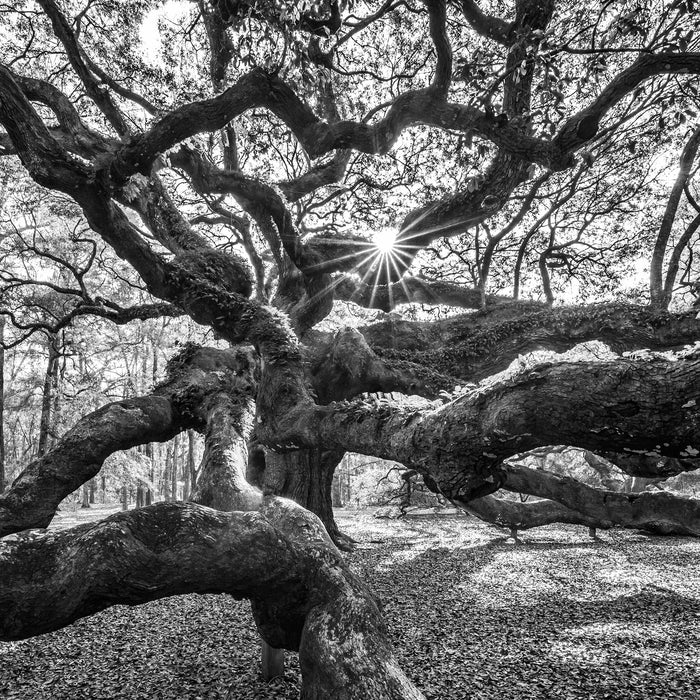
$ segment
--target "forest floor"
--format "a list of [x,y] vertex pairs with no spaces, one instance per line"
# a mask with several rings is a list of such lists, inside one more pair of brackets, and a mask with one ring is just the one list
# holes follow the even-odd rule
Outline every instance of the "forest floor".
[[[550,526],[523,533],[518,546],[500,530],[463,515],[413,515],[397,521],[373,519],[373,511],[340,510],[336,514],[342,529],[360,542],[349,558],[352,566],[378,592],[401,665],[431,699],[479,700],[698,699],[700,693],[700,539],[662,538],[617,530],[601,532],[599,541],[589,538],[586,527]],[[191,595],[162,600],[132,608],[117,606],[53,633],[15,643],[0,643],[0,698],[11,700],[101,700],[296,699],[299,677],[296,655],[288,652],[286,676],[265,684],[259,677],[260,649],[247,602],[235,602],[225,596]],[[105,507],[59,513],[53,526],[64,527],[107,515]]]

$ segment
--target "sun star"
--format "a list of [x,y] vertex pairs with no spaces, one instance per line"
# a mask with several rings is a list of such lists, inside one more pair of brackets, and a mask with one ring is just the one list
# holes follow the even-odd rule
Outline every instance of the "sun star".
[[373,242],[376,247],[382,254],[386,255],[393,252],[396,239],[396,232],[391,229],[380,229],[373,234]]

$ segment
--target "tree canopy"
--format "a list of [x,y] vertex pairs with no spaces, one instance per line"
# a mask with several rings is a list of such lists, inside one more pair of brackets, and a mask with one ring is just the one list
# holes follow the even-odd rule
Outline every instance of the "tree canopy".
[[[89,347],[98,329],[183,316],[202,327],[200,342],[172,354],[163,382],[87,414],[28,465],[0,497],[0,537],[49,524],[61,500],[98,473],[112,453],[194,429],[204,434],[205,450],[191,504],[157,504],[55,537],[17,538],[1,549],[0,638],[11,639],[44,632],[117,602],[134,603],[188,591],[218,591],[251,598],[260,633],[273,646],[300,650],[305,698],[422,698],[397,665],[372,594],[347,568],[335,545],[348,544],[333,522],[329,491],[333,472],[346,450],[393,460],[421,474],[428,488],[484,519],[521,528],[556,522],[700,535],[700,502],[666,493],[625,494],[552,471],[540,457],[555,446],[581,448],[594,466],[638,476],[665,477],[699,468],[700,326],[693,305],[698,289],[700,51],[695,0],[642,0],[578,4],[565,0],[417,0],[288,2],[284,0],[115,1],[24,0],[4,6],[0,19],[0,167],[3,229],[0,301],[6,349],[71,330]],[[517,503],[494,495],[501,489],[539,496],[537,502]]]

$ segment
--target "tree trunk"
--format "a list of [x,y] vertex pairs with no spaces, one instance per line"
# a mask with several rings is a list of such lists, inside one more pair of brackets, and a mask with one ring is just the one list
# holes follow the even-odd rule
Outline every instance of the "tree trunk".
[[335,473],[332,482],[332,488],[331,495],[332,503],[333,507],[342,507],[344,504],[342,496],[342,483],[341,481],[342,477],[342,473]]
[[189,488],[187,497],[189,498],[197,485],[197,475],[195,453],[196,435],[194,429],[190,429],[187,431],[188,437],[188,446],[187,467]]
[[329,535],[338,546],[346,547],[353,541],[340,531],[333,516],[332,487],[334,473],[344,454],[343,450],[324,450],[322,447],[279,454],[268,450],[265,455],[265,469],[262,485],[264,494],[279,495],[293,500],[319,517],[325,526]]
[[256,509],[260,504],[262,497],[260,490],[251,484],[247,478],[248,451],[247,446],[252,431],[255,408],[251,396],[223,393],[210,399],[205,436],[205,449],[196,486],[191,497],[194,502],[224,511]]
[[153,443],[149,442],[145,444],[145,455],[150,460],[149,475],[149,479],[150,483],[146,491],[145,500],[145,505],[151,505],[155,500],[155,496],[154,491],[156,487],[155,468]]
[[124,484],[121,489],[121,495],[122,511],[128,510],[129,504],[129,500],[128,487]]
[[180,435],[179,433],[174,436],[172,447],[171,478],[171,501],[178,501],[178,471],[180,459],[179,458]]
[[47,337],[48,360],[44,379],[42,395],[42,406],[40,420],[37,453],[39,457],[45,454],[48,448],[49,444],[53,398],[57,380],[59,352],[57,346],[57,337],[55,333],[51,333]]
[[650,263],[650,298],[652,307],[668,308],[671,298],[673,279],[669,280],[671,284],[665,285],[663,275],[663,264],[666,251],[683,193],[684,188],[692,175],[692,168],[700,143],[700,125],[692,133],[685,145],[680,158],[679,169],[676,179],[671,189],[664,213],[660,223]]
[[90,508],[90,493],[87,481],[82,487],[81,492],[81,508]]
[[174,500],[171,496],[172,475],[173,463],[173,449],[172,442],[168,442],[166,449],[165,465],[163,473],[163,490],[164,500],[167,502]]

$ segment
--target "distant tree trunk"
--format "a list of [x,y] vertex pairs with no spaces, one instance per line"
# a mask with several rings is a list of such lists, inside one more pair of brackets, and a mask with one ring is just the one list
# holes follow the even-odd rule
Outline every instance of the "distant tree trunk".
[[341,476],[339,473],[336,478],[334,476],[332,483],[332,505],[335,507],[343,507],[342,492]]
[[128,510],[129,503],[128,488],[125,484],[122,487],[122,509],[123,511]]
[[89,504],[95,504],[96,500],[96,485],[94,477],[89,483]]
[[183,494],[183,500],[188,500],[196,485],[195,443],[195,434],[194,430],[190,429],[187,432],[188,442],[187,459],[185,469],[185,491]]
[[47,338],[48,354],[48,361],[44,379],[42,399],[42,406],[39,430],[39,438],[37,452],[38,457],[46,453],[49,445],[52,407],[53,407],[53,395],[57,380],[58,364],[59,354],[57,346],[57,339],[56,334],[51,333]]
[[173,449],[172,442],[168,442],[166,450],[165,466],[163,473],[163,495],[165,501],[175,500],[171,498],[171,485],[172,481],[171,477],[171,473],[173,458]]
[[678,174],[670,192],[662,219],[660,223],[650,263],[650,297],[651,305],[658,308],[667,308],[671,299],[675,277],[675,272],[668,276],[664,285],[663,267],[667,246],[672,232],[685,187],[692,176],[692,170],[694,161],[700,146],[700,126],[698,126],[691,135],[685,145],[680,158]]
[[48,440],[47,449],[50,449],[59,437],[59,424],[61,401],[61,394],[65,376],[66,366],[65,354],[63,351],[67,345],[65,331],[62,331],[60,342],[57,336],[55,344],[56,348],[56,355],[55,366],[52,378],[51,395],[51,408],[48,429]]
[[149,478],[150,484],[146,491],[145,498],[145,505],[151,505],[155,499],[154,491],[156,487],[155,472],[155,465],[153,443],[148,442],[145,446],[145,455],[150,461]]
[[179,453],[180,434],[174,436],[172,453],[171,474],[171,501],[178,501],[178,475]]
[[4,364],[5,360],[4,339],[4,335],[5,317],[0,315],[0,493],[4,492],[5,482],[5,450],[4,427]]
[[88,483],[86,482],[82,487],[81,508],[90,508],[90,492]]

